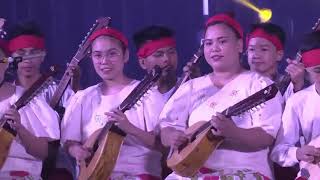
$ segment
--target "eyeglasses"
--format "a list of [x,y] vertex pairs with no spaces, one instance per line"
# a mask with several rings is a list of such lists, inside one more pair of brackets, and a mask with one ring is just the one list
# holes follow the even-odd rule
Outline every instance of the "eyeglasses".
[[103,52],[99,51],[95,51],[91,53],[91,57],[96,60],[101,61],[105,59],[111,60],[112,61],[117,60],[117,58],[122,54],[117,50],[109,50],[111,51]]

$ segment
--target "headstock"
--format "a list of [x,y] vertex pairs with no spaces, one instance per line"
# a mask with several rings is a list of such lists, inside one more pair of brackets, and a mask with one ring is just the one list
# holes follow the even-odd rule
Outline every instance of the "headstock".
[[89,51],[89,50],[91,43],[88,39],[92,33],[93,34],[96,31],[102,28],[107,28],[110,22],[111,18],[109,17],[102,17],[98,19],[97,19],[95,23],[90,29],[90,30],[86,35],[84,39],[80,45],[79,44],[79,48],[74,58],[75,59],[78,61],[80,61],[86,56]]
[[317,22],[315,24],[312,29],[314,31],[319,31],[320,29],[320,18],[318,18]]

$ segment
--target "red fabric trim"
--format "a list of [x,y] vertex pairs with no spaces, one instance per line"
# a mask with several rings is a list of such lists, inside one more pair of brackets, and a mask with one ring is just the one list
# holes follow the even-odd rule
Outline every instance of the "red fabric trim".
[[281,50],[283,50],[283,45],[278,37],[274,35],[272,35],[268,33],[261,28],[259,28],[257,29],[250,34],[249,35],[247,39],[247,45],[248,45],[251,38],[255,38],[258,37],[263,38],[269,41],[275,46],[278,51]]
[[199,169],[199,172],[202,174],[207,174],[215,172],[211,169],[204,167],[203,167]]
[[145,43],[145,44],[140,47],[137,53],[137,56],[140,58],[145,58],[149,56],[155,52],[157,50],[161,48],[167,47],[169,46],[176,47],[176,41],[172,38],[160,38],[162,39],[150,41]]
[[312,49],[314,50],[307,51],[303,53],[302,54],[302,61],[306,68],[320,65],[320,49]]
[[23,171],[10,171],[10,176],[17,177],[25,177],[31,174],[27,173],[29,172]]
[[223,22],[227,24],[236,30],[239,34],[242,39],[243,37],[243,30],[239,22],[237,21],[229,15],[227,14],[218,14],[216,15],[215,15],[208,19],[205,25],[205,26],[207,29],[209,25],[216,22]]
[[137,176],[141,179],[139,180],[162,180],[160,179],[162,178],[158,177],[152,175],[146,174],[141,174]]
[[44,38],[32,35],[21,35],[9,41],[9,50],[11,53],[19,49],[28,48],[44,49],[45,47]]
[[90,34],[89,41],[94,41],[97,37],[105,35],[106,36],[110,36],[115,38],[119,40],[127,47],[128,47],[128,41],[126,37],[119,31],[113,28],[107,27],[108,28],[103,28],[96,31],[91,35]]

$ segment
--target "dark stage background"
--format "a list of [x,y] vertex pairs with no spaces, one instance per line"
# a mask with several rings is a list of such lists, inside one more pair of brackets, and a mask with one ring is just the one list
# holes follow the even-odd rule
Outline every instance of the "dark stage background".
[[[126,67],[125,72],[131,77],[139,79],[143,77],[143,71],[139,68],[135,54],[136,50],[133,45],[132,40],[133,33],[145,26],[155,24],[160,24],[168,26],[176,31],[177,44],[179,56],[179,75],[181,72],[181,68],[197,49],[199,45],[201,31],[205,20],[208,17],[203,15],[203,0],[0,0],[0,17],[7,18],[8,28],[13,24],[21,21],[33,19],[39,24],[46,37],[46,46],[48,50],[47,58],[44,64],[44,68],[52,64],[60,64],[64,65],[69,62],[76,51],[78,46],[89,29],[97,18],[103,16],[108,16],[112,17],[112,21],[111,26],[115,27],[123,31],[129,39],[131,53],[131,57],[130,61]],[[286,31],[287,35],[286,57],[295,55],[298,47],[298,43],[304,33],[310,32],[312,27],[319,16],[320,0],[252,0],[252,2],[261,8],[270,8],[273,12],[273,16],[271,22],[281,25]],[[238,20],[241,22],[245,30],[248,30],[249,25],[258,21],[257,13],[231,0],[209,0],[209,15],[219,12],[230,11],[234,11]],[[82,87],[86,87],[95,83],[99,80],[92,67],[90,60],[86,59],[81,63],[82,71]],[[206,64],[202,61],[201,68],[204,73],[211,71]]]

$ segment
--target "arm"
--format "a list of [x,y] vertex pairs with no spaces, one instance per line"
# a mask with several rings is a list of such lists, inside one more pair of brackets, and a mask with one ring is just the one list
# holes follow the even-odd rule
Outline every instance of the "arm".
[[215,135],[223,136],[223,137],[227,138],[235,143],[248,148],[255,151],[259,150],[264,149],[273,144],[274,139],[271,135],[267,133],[260,127],[256,127],[247,129],[238,127],[235,124],[231,119],[227,118],[221,114],[219,113],[218,112],[217,116],[213,116],[211,122],[211,124],[218,130],[212,130]]
[[38,158],[42,160],[46,159],[48,155],[48,142],[51,141],[52,141],[52,139],[41,137],[37,137],[35,136],[26,129],[24,128],[26,127],[23,126],[17,129],[18,135],[21,140],[22,145],[25,147],[27,153]]
[[271,159],[275,162],[276,162],[282,166],[287,167],[292,166],[298,163],[298,158],[297,160],[296,155],[298,147],[296,147],[296,143],[299,142],[300,132],[299,118],[295,111],[292,103],[294,103],[293,98],[289,98],[286,104],[285,109],[283,113],[282,120],[282,124],[279,132],[277,136],[276,142],[271,154]]
[[38,137],[34,135],[24,127],[21,123],[20,119],[20,115],[18,111],[14,109],[9,109],[5,114],[5,118],[13,121],[12,125],[16,130],[19,137],[21,141],[21,143],[25,148],[27,153],[40,159],[44,160],[48,155],[48,142],[52,140],[48,138]]
[[108,119],[111,121],[115,121],[116,125],[125,132],[134,136],[141,140],[142,142],[150,148],[155,148],[156,146],[156,136],[154,132],[152,131],[148,132],[136,127],[131,123],[130,122],[127,117],[124,113],[117,109],[115,109],[110,112],[106,112],[105,114],[110,117]]

